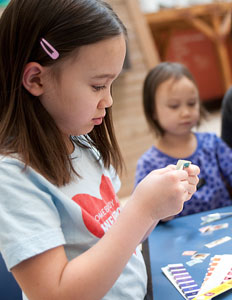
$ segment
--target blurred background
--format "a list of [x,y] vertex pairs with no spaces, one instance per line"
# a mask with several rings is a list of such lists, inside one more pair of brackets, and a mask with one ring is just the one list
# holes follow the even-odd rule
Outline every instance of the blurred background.
[[122,73],[113,86],[114,105],[113,109],[116,132],[126,164],[127,171],[121,176],[122,186],[119,197],[127,197],[133,191],[135,170],[137,161],[141,154],[153,144],[155,138],[148,129],[142,110],[142,91],[143,81],[148,71],[161,61],[175,61],[183,63],[188,67],[196,79],[200,93],[201,101],[210,113],[207,121],[202,124],[198,131],[212,131],[220,136],[221,116],[220,112],[222,99],[225,93],[232,83],[232,44],[231,19],[232,1],[187,0],[106,0],[112,5],[128,28],[128,48],[127,59]]
[[0,6],[2,6],[2,7],[7,5],[9,2],[8,0],[0,0]]

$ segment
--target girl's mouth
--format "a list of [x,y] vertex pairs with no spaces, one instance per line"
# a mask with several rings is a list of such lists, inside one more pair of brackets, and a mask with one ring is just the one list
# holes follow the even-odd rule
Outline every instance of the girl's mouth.
[[102,123],[103,119],[103,117],[99,118],[95,118],[93,119],[94,125],[100,125]]

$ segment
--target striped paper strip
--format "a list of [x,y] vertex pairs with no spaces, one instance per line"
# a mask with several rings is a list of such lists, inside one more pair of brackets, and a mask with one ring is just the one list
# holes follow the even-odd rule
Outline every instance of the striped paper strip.
[[194,298],[198,293],[199,292],[199,288],[197,284],[193,279],[189,273],[186,269],[183,264],[169,264],[168,267],[169,272],[171,273],[174,279],[178,286],[181,290],[187,299],[190,300]]

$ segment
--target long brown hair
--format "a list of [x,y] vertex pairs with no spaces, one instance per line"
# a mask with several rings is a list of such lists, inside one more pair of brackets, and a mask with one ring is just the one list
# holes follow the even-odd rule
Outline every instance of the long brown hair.
[[[27,63],[34,61],[44,66],[55,66],[56,62],[50,58],[40,46],[40,41],[42,37],[49,41],[60,54],[59,61],[65,59],[81,46],[90,44],[122,34],[126,34],[126,29],[118,17],[106,2],[98,0],[11,0],[9,4],[4,11],[0,20],[0,153],[7,156],[16,152],[26,165],[30,165],[53,183],[59,186],[69,183],[71,176],[72,164],[66,147],[61,134],[54,121],[36,97],[31,95],[22,85],[23,72]],[[115,136],[112,121],[111,108],[108,108],[105,119],[101,125],[95,127],[88,137],[90,143],[97,148],[103,160],[105,167],[109,167],[112,162],[117,171],[122,169],[122,157]],[[76,138],[77,143],[83,146],[80,139]]]

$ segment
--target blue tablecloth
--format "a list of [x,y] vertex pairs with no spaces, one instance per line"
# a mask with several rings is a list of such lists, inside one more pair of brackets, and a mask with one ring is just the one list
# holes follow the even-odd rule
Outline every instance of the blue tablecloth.
[[[201,225],[201,217],[216,212],[232,212],[232,206],[201,213],[178,218],[168,222],[159,224],[150,235],[148,239],[148,252],[144,254],[149,256],[152,288],[152,295],[154,300],[183,300],[183,297],[175,288],[162,272],[161,268],[169,264],[179,263],[183,263],[187,270],[200,287],[205,276],[211,258],[215,255],[228,254],[232,254],[232,240],[226,242],[213,248],[206,248],[205,244],[225,236],[229,236],[232,237],[232,217],[228,217],[211,223],[213,225],[224,223],[229,223],[229,228],[217,230],[203,235],[198,229],[204,225]],[[186,263],[192,257],[181,255],[186,250],[193,250],[199,253],[210,253],[210,255],[201,263],[189,267]],[[231,290],[215,298],[215,300],[232,300],[232,290]]]

